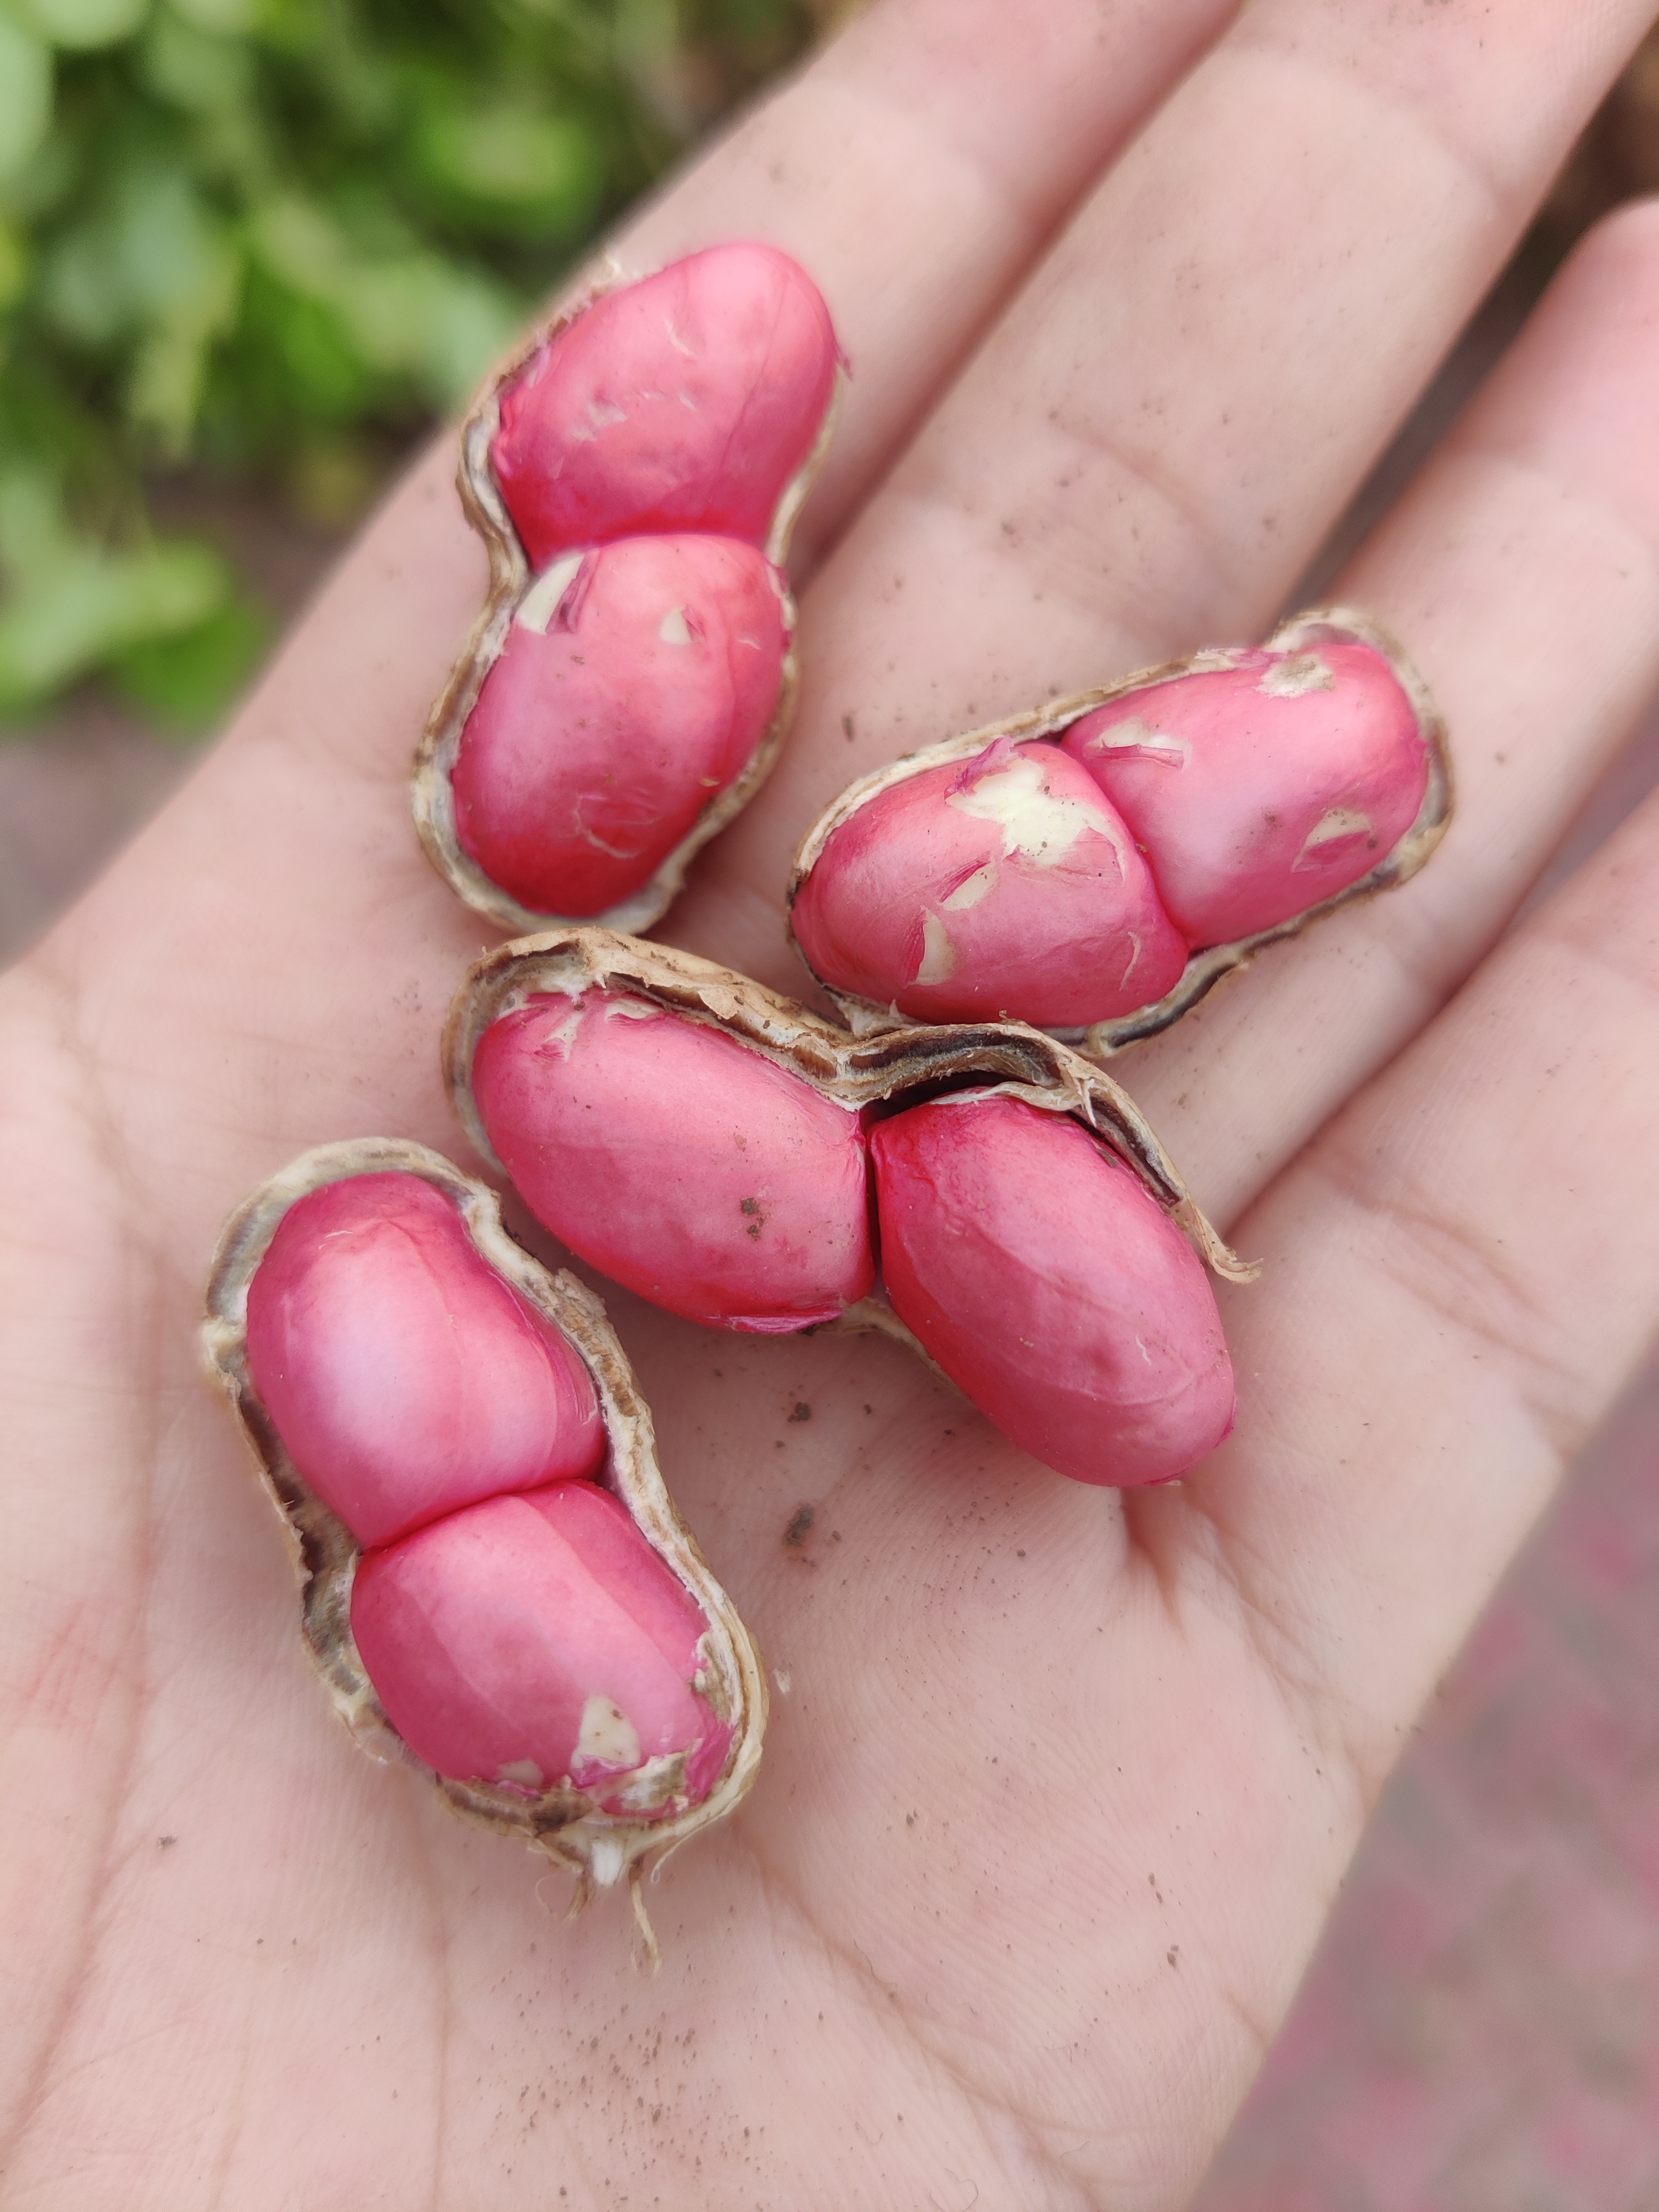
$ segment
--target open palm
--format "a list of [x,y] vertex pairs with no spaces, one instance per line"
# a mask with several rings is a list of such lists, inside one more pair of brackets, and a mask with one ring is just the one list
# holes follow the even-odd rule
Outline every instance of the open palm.
[[[1659,813],[1651,806],[1552,902],[1490,949],[1659,672],[1659,208],[1594,236],[1425,474],[1337,586],[1408,641],[1452,726],[1460,813],[1421,878],[1278,953],[1119,1068],[1212,1216],[1266,1273],[1223,1302],[1242,1391],[1237,1435],[1182,1487],[1121,1496],[1068,1484],[1023,1457],[890,1344],[717,1337],[610,1297],[656,1415],[667,1479],[766,1652],[779,1692],[760,1785],[735,1820],[674,1860],[650,1895],[665,1964],[639,1979],[617,1900],[564,1925],[564,1882],[352,1750],[306,1668],[278,1534],[196,1361],[200,1288],[220,1218],[242,1192],[306,1145],[365,1133],[414,1136],[467,1161],[437,1081],[437,1030],[463,965],[486,941],[417,852],[403,792],[411,742],[483,587],[440,452],[398,491],[195,782],[4,990],[5,1786],[1,2203],[33,2208],[726,2206],[1173,2208],[1188,2195],[1285,2008],[1382,1775],[1504,1560],[1659,1321]],[[804,712],[774,782],[706,860],[665,934],[788,988],[778,903],[794,837],[842,783],[892,754],[1154,659],[1261,630],[1515,239],[1550,171],[1647,21],[1652,0],[1257,0],[1230,29],[1225,0],[886,0],[642,219],[619,250],[638,269],[723,236],[775,238],[819,279],[854,361],[850,409],[802,532]]]

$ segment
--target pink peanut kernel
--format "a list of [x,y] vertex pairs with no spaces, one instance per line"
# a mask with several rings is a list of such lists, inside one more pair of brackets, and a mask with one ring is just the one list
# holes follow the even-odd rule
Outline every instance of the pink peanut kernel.
[[1079,720],[1064,737],[1065,750],[1088,768],[1146,852],[1159,894],[1176,926],[1194,949],[1231,943],[1287,921],[1366,875],[1403,836],[1418,816],[1428,785],[1431,757],[1411,701],[1383,655],[1366,644],[1331,642],[1291,653],[1252,652],[1234,656],[1236,665],[1145,686]]
[[599,913],[623,899],[661,865],[714,799],[739,776],[763,738],[776,707],[789,637],[776,573],[753,547],[724,538],[673,536],[626,539],[556,563],[527,592],[465,727],[453,776],[458,841],[488,876],[528,908],[582,917]]
[[1080,1481],[1121,1487],[1170,1480],[1190,1470],[1231,1428],[1236,1401],[1231,1367],[1209,1280],[1185,1237],[1133,1174],[1070,1117],[981,1092],[947,1097],[879,1121],[870,1133],[884,1280],[893,1307],[940,1367],[1004,1434],[1050,1467]]
[[533,1795],[563,1779],[591,1793],[606,1812],[650,1819],[702,1801],[721,1774],[732,1735],[698,1691],[703,1617],[612,1496],[590,1483],[567,1483],[472,1505],[360,1562],[350,1609],[355,1642],[388,1716],[410,1748],[438,1772],[495,1782]]
[[787,1069],[711,1027],[623,992],[592,990],[576,1000],[544,994],[493,1022],[480,1041],[472,1066],[472,1093],[491,1144],[532,1212],[574,1252],[617,1281],[668,1310],[709,1325],[772,1334],[832,1319],[869,1291],[874,1280],[861,1120]]
[[929,1021],[968,1020],[1011,1013],[1043,1026],[1079,1025],[1156,1000],[1175,985],[1188,952],[1161,908],[1147,866],[1124,823],[1085,769],[1053,745],[1000,739],[965,764],[946,763],[890,785],[834,830],[795,898],[791,924],[813,971],[830,984]]
[[247,1356],[251,1376],[301,1478],[365,1546],[383,1545],[479,1498],[597,1473],[605,1455],[605,1437],[593,1384],[584,1363],[560,1332],[490,1268],[472,1243],[453,1205],[422,1177],[398,1171],[355,1176],[320,1187],[289,1207],[254,1277],[247,1297]]
[[600,299],[542,346],[504,393],[491,458],[496,479],[533,568],[542,568],[561,550],[645,532],[709,532],[766,545],[781,495],[810,457],[833,395],[839,352],[826,307],[809,277],[785,254],[759,243],[717,246]]

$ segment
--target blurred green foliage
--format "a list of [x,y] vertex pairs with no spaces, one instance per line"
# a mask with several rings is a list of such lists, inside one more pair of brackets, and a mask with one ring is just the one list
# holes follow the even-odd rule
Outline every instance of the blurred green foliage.
[[269,622],[221,552],[155,526],[146,489],[171,470],[252,483],[314,520],[338,525],[363,503],[389,456],[433,416],[454,408],[596,228],[658,173],[714,113],[799,51],[814,28],[814,0],[0,0],[0,723],[17,723],[88,674],[104,673],[162,724],[194,730],[211,723],[262,648]]

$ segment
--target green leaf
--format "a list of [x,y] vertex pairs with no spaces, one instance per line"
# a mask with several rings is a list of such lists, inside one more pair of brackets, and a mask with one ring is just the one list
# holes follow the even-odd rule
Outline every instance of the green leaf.
[[223,327],[233,314],[241,260],[224,222],[199,196],[184,170],[138,169],[125,178],[111,228],[117,276],[135,316],[144,321],[211,329]]
[[179,320],[154,330],[142,343],[133,362],[127,398],[127,411],[133,422],[150,431],[163,458],[180,459],[187,451],[205,383],[209,348],[216,325]]
[[31,270],[28,242],[21,229],[0,216],[0,313],[3,313],[21,299],[27,289]]
[[295,192],[273,197],[253,211],[248,231],[249,249],[271,275],[293,291],[322,301],[331,301],[344,287],[347,270],[346,241],[337,223],[319,207]]
[[593,219],[603,189],[603,169],[592,137],[581,124],[567,116],[540,113],[521,106],[496,106],[428,112],[416,126],[411,151],[422,180],[459,213],[483,216],[529,240],[562,240],[577,235]]
[[247,47],[235,38],[210,34],[164,9],[155,16],[142,47],[144,82],[159,97],[185,112],[206,115],[245,114],[254,105],[254,58]]
[[522,305],[504,285],[429,251],[365,256],[356,252],[343,228],[319,206],[289,196],[260,209],[250,229],[250,247],[270,273],[329,313],[301,321],[283,348],[302,379],[324,398],[336,398],[343,357],[385,378],[409,378],[433,407],[450,407],[468,395],[485,366],[509,342],[522,316]]
[[186,173],[143,158],[112,172],[105,201],[90,216],[63,234],[49,258],[43,294],[48,314],[65,334],[93,344],[106,343],[122,329],[142,331],[155,325],[210,334],[228,326],[234,314],[242,260],[229,227],[196,191]]
[[0,0],[0,698],[29,701],[137,653],[131,686],[184,686],[234,599],[226,567],[206,550],[149,537],[143,471],[160,459],[185,460],[343,529],[431,413],[460,404],[595,225],[672,160],[684,131],[797,52],[818,0]]
[[194,628],[172,636],[150,638],[113,658],[109,672],[118,689],[170,734],[193,738],[209,731],[220,720],[246,686],[270,646],[275,626],[268,611],[245,598],[231,601]]
[[278,320],[275,335],[278,359],[292,381],[288,404],[298,412],[331,420],[347,419],[368,409],[372,390],[371,374],[339,316],[331,308],[313,299],[289,299]]
[[112,340],[127,319],[127,306],[121,291],[112,242],[107,225],[100,221],[79,225],[61,237],[48,256],[41,289],[44,311],[58,333],[87,345],[101,345]]
[[508,343],[520,319],[516,303],[484,277],[452,266],[435,255],[414,255],[359,267],[339,300],[339,309],[365,359],[386,373],[407,374],[415,380],[430,404],[447,408],[467,396],[489,361]]
[[9,572],[10,588],[0,613],[0,712],[25,709],[146,639],[181,634],[206,622],[230,597],[230,575],[222,560],[210,548],[180,540],[112,550],[70,528],[54,484],[40,471],[17,467],[0,479],[0,562]]
[[290,507],[305,520],[329,532],[340,532],[354,525],[370,507],[378,491],[384,471],[383,460],[360,438],[324,431],[304,438],[296,447],[285,477]]
[[258,0],[170,0],[170,9],[202,32],[228,37],[253,31],[260,23],[262,10]]
[[149,10],[150,0],[11,0],[15,11],[51,45],[66,51],[101,48],[129,37],[137,30]]
[[14,18],[0,12],[0,182],[7,182],[22,173],[44,143],[52,115],[52,64],[47,47]]

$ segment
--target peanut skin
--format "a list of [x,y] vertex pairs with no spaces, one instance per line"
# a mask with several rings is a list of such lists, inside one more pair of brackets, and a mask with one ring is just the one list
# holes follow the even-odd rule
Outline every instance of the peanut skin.
[[1006,1097],[967,1093],[910,1109],[874,1127],[871,1138],[885,1284],[894,1308],[942,1369],[1001,1431],[1048,1466],[1080,1481],[1120,1487],[1173,1480],[1196,1465],[1231,1430],[1236,1408],[1232,1370],[1209,1280],[1188,1243],[1136,1177],[1074,1121]]
[[584,1260],[667,1310],[709,1325],[777,1334],[834,1318],[872,1289],[875,1269],[868,1224],[865,1142],[858,1115],[831,1102],[799,1076],[707,1025],[682,1019],[626,993],[592,991],[576,1000],[544,995],[490,1024],[471,1068],[474,1095],[491,1144],[535,1215]]
[[441,1516],[492,1495],[597,1473],[606,1448],[597,1398],[586,1366],[564,1338],[481,1261],[448,1200],[414,1174],[356,1176],[316,1189],[289,1209],[248,1290],[249,1372],[301,1477],[365,1546],[383,1545]]

